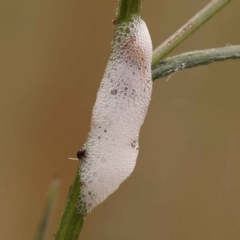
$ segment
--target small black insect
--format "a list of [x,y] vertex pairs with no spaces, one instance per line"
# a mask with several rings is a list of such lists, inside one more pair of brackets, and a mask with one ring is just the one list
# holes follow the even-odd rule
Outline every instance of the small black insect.
[[86,150],[83,146],[77,153],[77,157],[80,161],[81,160],[85,157],[86,157]]
[[[134,149],[136,148],[136,150],[138,150],[138,144],[136,140],[134,140],[131,142],[131,147]],[[136,147],[137,147],[137,148]]]

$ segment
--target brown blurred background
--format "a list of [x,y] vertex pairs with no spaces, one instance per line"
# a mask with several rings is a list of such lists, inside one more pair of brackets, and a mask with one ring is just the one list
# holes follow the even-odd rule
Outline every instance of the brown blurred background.
[[[73,180],[79,162],[69,161],[67,157],[75,157],[76,152],[84,142],[89,129],[92,108],[96,94],[109,54],[113,31],[112,20],[116,13],[117,0],[93,1],[62,0],[54,1],[0,0],[0,57],[1,63],[0,114],[0,240],[29,240],[33,239],[45,202],[46,193],[50,182],[56,174],[62,179],[58,203],[48,235],[48,240],[55,233],[64,207],[68,189]],[[151,105],[140,136],[140,153],[134,173],[116,192],[90,214],[84,226],[81,240],[159,240],[235,240],[240,239],[240,66],[240,59],[213,64],[174,74],[166,83],[166,78],[155,81]],[[208,0],[149,0],[144,2],[142,16],[148,25],[152,37],[154,48],[158,45],[210,1]],[[180,46],[171,55],[187,51],[224,46],[228,44],[240,44],[240,1],[235,0]]]

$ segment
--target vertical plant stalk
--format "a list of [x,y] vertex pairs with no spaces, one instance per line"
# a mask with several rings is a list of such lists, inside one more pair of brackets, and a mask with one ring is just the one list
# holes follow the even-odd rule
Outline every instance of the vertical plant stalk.
[[232,0],[213,0],[207,5],[192,18],[166,40],[153,51],[152,68],[153,69],[154,69],[161,59],[167,55],[182,42],[200,27],[219,11],[219,10]]
[[76,240],[78,239],[82,229],[84,221],[84,217],[83,215],[79,213],[80,188],[81,186],[80,181],[79,172],[78,170],[73,184],[70,188],[66,205],[58,230],[55,236],[55,240]]
[[60,181],[57,177],[56,179],[54,179],[49,188],[47,195],[46,203],[41,220],[40,221],[35,240],[44,240],[46,237],[47,229],[49,225],[50,219],[57,199],[59,187],[60,185]]
[[119,3],[117,11],[116,22],[118,24],[122,22],[127,22],[131,21],[131,18],[135,15],[141,16],[140,15],[142,4],[142,0],[119,0]]
[[[79,170],[78,170],[73,184],[68,196],[68,198],[64,212],[57,232],[54,240],[78,240],[84,223],[85,216],[81,214],[79,210],[80,194],[81,183],[80,182]],[[116,24],[119,24],[123,22],[127,22],[131,20],[133,16],[140,16],[141,8],[142,4],[142,0],[119,0],[118,9],[116,19]]]

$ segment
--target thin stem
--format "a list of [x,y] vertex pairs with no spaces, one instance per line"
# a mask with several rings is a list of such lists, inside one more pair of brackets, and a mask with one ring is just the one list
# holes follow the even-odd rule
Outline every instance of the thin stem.
[[51,216],[57,199],[58,191],[60,184],[60,180],[57,178],[53,180],[53,181],[50,185],[47,195],[46,203],[39,225],[35,239],[36,240],[44,240],[46,237],[47,229],[49,225],[50,219]]
[[83,215],[79,213],[80,190],[81,185],[80,182],[79,172],[78,170],[73,184],[71,188],[69,193],[68,198],[64,212],[59,226],[58,231],[55,237],[55,240],[78,240],[83,226],[84,221],[84,217]]
[[[80,191],[81,186],[79,174],[78,170],[72,187],[69,194],[67,202],[57,233],[54,240],[78,240],[84,223],[84,215],[79,213]],[[119,24],[123,22],[127,22],[132,20],[133,16],[140,16],[140,13],[142,4],[142,0],[119,0],[118,9],[116,19],[116,24]]]
[[215,14],[225,5],[231,1],[232,0],[213,0],[206,6],[178,30],[171,36],[154,50],[153,55],[152,63],[152,67],[154,70],[156,64],[168,54],[177,46],[194,32],[200,27]]
[[185,53],[171,57],[168,58],[160,62],[152,72],[152,77],[153,81],[159,78],[165,77],[181,70],[188,68],[192,68],[197,66],[209,64],[217,61],[221,61],[231,59],[235,59],[240,58],[240,45],[237,46],[223,47],[222,48],[210,49]]
[[141,8],[142,4],[142,0],[119,0],[118,9],[117,11],[116,22],[118,24],[122,22],[126,22],[130,21],[133,16],[136,15],[140,16]]

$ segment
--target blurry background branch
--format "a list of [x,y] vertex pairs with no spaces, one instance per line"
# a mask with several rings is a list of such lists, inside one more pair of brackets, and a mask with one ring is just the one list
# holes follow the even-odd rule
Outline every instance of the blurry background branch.
[[47,195],[46,203],[41,220],[40,221],[35,240],[44,240],[46,237],[47,231],[50,221],[51,216],[54,209],[55,204],[57,199],[59,187],[61,182],[59,178],[55,178],[50,185]]

